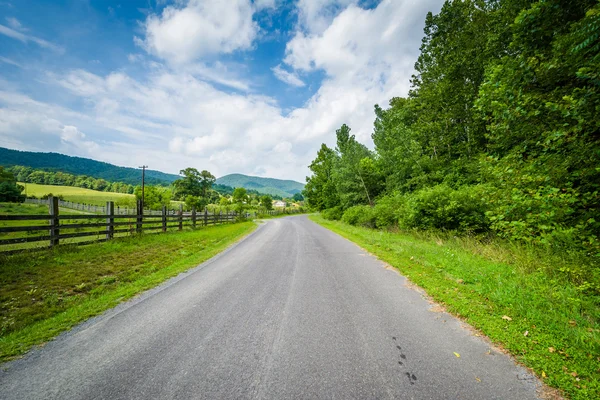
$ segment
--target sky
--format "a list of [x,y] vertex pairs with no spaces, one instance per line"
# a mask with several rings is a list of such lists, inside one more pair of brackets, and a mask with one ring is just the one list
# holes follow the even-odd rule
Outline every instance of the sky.
[[226,0],[0,0],[0,147],[32,151],[54,152],[89,158],[129,167],[145,166],[171,174],[188,167],[210,170],[216,177],[234,173],[303,181],[310,172],[308,168],[322,142],[334,146],[336,130],[344,123],[350,126],[357,139],[371,148],[375,103],[387,108],[390,98],[408,95],[414,63],[418,57],[426,12],[438,13],[443,0]]

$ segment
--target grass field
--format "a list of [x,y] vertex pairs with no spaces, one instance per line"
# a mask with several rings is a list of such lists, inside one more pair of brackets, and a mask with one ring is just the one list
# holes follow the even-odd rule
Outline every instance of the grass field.
[[19,184],[25,186],[24,194],[30,196],[34,196],[39,198],[50,193],[57,196],[62,196],[65,200],[80,203],[102,206],[106,205],[107,201],[129,200],[134,201],[135,197],[131,194],[127,194],[110,192],[104,192],[82,188],[66,186],[44,185],[29,183],[24,183],[20,182]]
[[393,233],[355,227],[336,221],[328,221],[319,216],[310,216],[314,221],[351,240],[395,268],[425,290],[435,300],[445,305],[447,309],[487,335],[492,341],[512,354],[523,364],[533,369],[539,377],[551,386],[560,389],[573,399],[600,399],[600,298],[574,285],[559,275],[549,275],[546,263],[569,267],[572,261],[565,258],[549,258],[526,249],[511,248],[507,243],[482,243],[472,239],[449,236],[431,236],[408,233]]
[[140,235],[82,247],[64,246],[53,250],[27,254],[23,253],[9,256],[0,255],[0,361],[5,361],[24,353],[34,345],[43,343],[60,333],[89,318],[202,262],[217,254],[233,243],[254,230],[256,226],[252,221],[197,229],[193,231],[175,232],[153,235]]

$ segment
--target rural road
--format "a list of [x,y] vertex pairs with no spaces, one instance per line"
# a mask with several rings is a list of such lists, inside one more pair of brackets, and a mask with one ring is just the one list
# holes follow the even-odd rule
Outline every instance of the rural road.
[[0,366],[0,399],[22,399],[535,399],[538,381],[524,369],[465,328],[461,322],[445,313],[435,311],[423,295],[406,285],[406,279],[348,241],[312,222],[305,215],[267,221],[247,238],[217,257],[149,292],[83,324],[23,358]]

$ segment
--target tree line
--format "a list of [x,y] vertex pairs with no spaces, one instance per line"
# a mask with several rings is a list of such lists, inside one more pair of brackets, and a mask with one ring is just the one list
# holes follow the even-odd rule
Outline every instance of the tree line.
[[[158,185],[145,185],[143,196],[145,208],[159,210],[164,206],[171,208],[171,201],[183,201],[187,210],[194,208],[200,211],[209,205],[217,205],[227,211],[242,212],[250,207],[267,211],[273,210],[272,202],[274,198],[281,199],[281,197],[262,194],[255,190],[249,190],[242,188],[232,188],[228,186],[216,184],[216,177],[206,170],[199,171],[194,168],[187,168],[180,171],[181,177],[168,186]],[[22,166],[13,166],[5,169],[0,166],[0,201],[17,202],[23,202],[26,196],[22,194],[24,187],[16,182],[22,182],[51,185],[59,185],[80,187],[99,191],[133,194],[135,198],[120,198],[115,202],[119,206],[135,208],[135,200],[142,199],[142,185],[133,186],[120,182],[112,182],[83,175],[74,175],[57,171],[44,171]],[[300,194],[294,194],[293,201],[299,201],[304,200]]]
[[428,14],[425,21],[424,35],[408,96],[391,99],[387,108],[376,105],[373,134],[374,151],[358,142],[346,124],[336,131],[335,148],[322,145],[310,167],[312,175],[306,179],[305,198],[310,206],[323,212],[325,217],[367,226],[449,230],[460,232],[493,234],[505,238],[572,250],[577,248],[596,259],[600,256],[600,194],[600,51],[600,3],[596,0],[465,0],[446,1],[438,15]]

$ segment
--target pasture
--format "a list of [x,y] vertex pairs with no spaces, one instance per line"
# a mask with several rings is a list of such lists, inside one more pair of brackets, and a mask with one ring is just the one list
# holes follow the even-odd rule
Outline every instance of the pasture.
[[34,196],[38,198],[50,194],[61,197],[65,200],[78,203],[89,204],[100,206],[105,206],[107,201],[114,201],[123,204],[130,203],[133,208],[135,205],[135,197],[131,194],[127,194],[111,192],[105,192],[89,189],[69,186],[47,185],[18,182],[25,187],[23,194],[30,196]]

